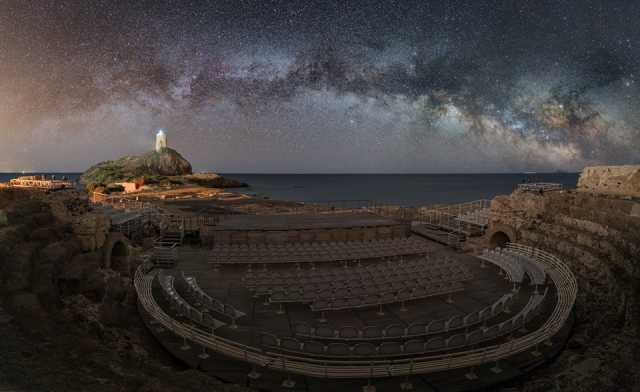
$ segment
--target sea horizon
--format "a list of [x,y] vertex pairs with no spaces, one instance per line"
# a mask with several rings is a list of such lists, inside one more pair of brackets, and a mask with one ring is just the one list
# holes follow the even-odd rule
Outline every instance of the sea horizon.
[[[527,174],[578,174],[582,171],[521,171],[499,172],[304,172],[300,173],[292,172],[222,172],[206,170],[194,170],[194,173],[214,173],[222,175],[300,175],[496,175]],[[74,174],[81,175],[85,171],[54,171],[36,170],[34,171],[0,171],[1,175],[16,174],[68,174]]]
[[[219,173],[222,175],[246,183],[249,187],[237,188],[229,188],[229,191],[247,194],[254,197],[266,199],[321,203],[351,201],[350,205],[365,205],[371,202],[407,206],[425,206],[439,204],[452,204],[484,199],[491,199],[498,195],[509,194],[522,182],[549,182],[560,183],[566,188],[574,188],[578,180],[578,173],[521,173],[477,173],[473,174],[457,173],[420,174],[408,173],[397,174],[385,173],[378,174],[370,173],[312,173],[308,174],[296,173],[285,174],[249,173]],[[73,181],[77,181],[82,173],[76,172],[34,172],[25,174],[42,174],[64,176]],[[22,173],[0,173],[0,181],[4,182]]]

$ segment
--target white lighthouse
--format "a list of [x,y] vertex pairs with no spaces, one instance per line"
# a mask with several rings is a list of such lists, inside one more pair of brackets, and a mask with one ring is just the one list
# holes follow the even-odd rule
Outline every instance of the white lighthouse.
[[155,148],[156,152],[160,152],[164,149],[167,148],[167,138],[165,132],[161,129],[159,129],[156,135],[156,139]]

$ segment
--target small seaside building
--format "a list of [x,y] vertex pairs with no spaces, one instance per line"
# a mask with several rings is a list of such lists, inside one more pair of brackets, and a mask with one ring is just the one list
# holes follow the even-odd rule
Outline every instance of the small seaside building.
[[22,176],[9,180],[9,187],[16,188],[36,189],[49,191],[53,190],[72,189],[74,188],[73,182],[68,181],[65,176],[61,180],[55,178],[55,176],[48,177],[44,175],[34,175],[30,176]]
[[145,185],[145,180],[144,176],[139,176],[141,177],[137,177],[134,181],[124,182],[119,182],[114,184],[117,185],[122,186],[124,194],[125,193],[130,193],[138,191],[141,187]]

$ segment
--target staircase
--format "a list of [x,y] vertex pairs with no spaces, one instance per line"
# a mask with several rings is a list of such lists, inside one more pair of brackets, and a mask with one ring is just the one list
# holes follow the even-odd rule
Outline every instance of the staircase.
[[164,232],[159,238],[154,241],[152,252],[152,261],[155,266],[163,268],[171,268],[176,265],[178,258],[178,248],[182,243],[183,236],[181,232]]

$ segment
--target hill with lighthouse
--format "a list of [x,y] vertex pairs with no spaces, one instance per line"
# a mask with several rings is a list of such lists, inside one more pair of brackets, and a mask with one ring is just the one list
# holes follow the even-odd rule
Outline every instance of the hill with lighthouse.
[[129,183],[144,184],[148,186],[159,185],[169,186],[194,185],[217,188],[238,187],[245,185],[236,181],[228,179],[213,173],[200,173],[194,174],[191,163],[177,151],[168,147],[166,134],[163,130],[159,130],[156,137],[154,150],[140,155],[123,156],[117,159],[101,162],[89,168],[81,177],[81,182],[90,190],[101,188],[107,190],[118,190],[124,184]]

